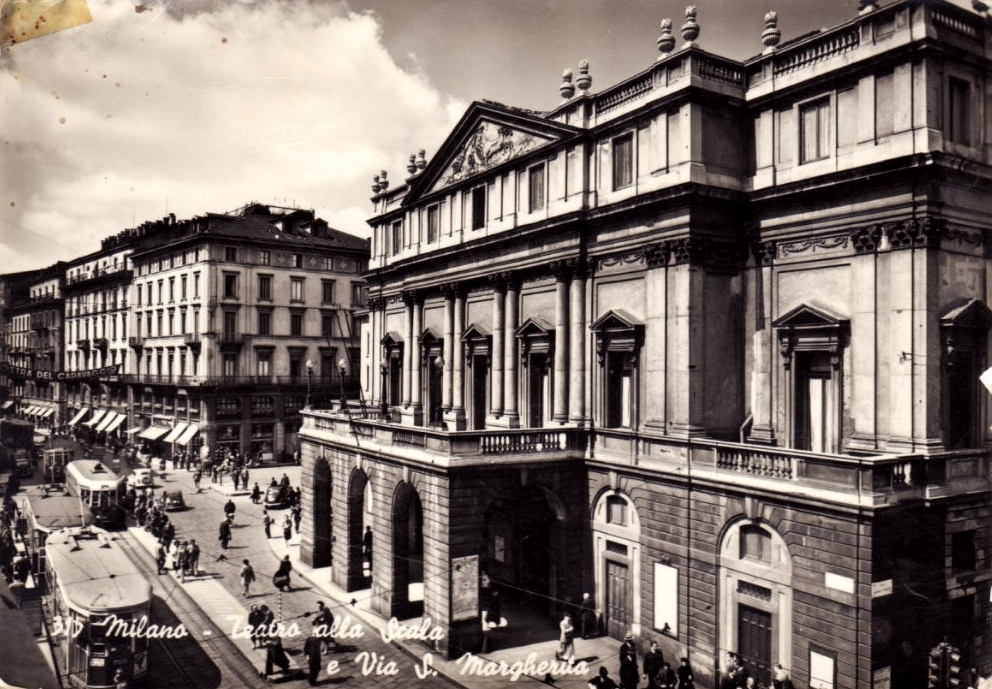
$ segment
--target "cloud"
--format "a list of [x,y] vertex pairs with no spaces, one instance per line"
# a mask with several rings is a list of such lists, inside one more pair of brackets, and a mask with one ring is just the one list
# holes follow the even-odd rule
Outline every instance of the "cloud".
[[403,178],[407,154],[420,148],[437,148],[466,105],[435,90],[420,70],[403,69],[383,46],[381,27],[375,14],[351,12],[344,3],[295,0],[225,2],[143,3],[144,11],[117,0],[90,0],[94,23],[20,45],[5,53],[0,71],[0,270],[6,272],[41,266],[97,250],[101,238],[172,211],[182,218],[210,211],[227,211],[253,201],[312,207],[336,227],[366,236],[370,177],[383,168],[396,180]]

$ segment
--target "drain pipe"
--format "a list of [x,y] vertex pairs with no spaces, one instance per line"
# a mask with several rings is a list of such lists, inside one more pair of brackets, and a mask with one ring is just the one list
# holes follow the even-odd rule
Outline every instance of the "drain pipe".
[[753,425],[753,413],[749,413],[739,427],[739,441],[741,444],[745,443],[746,437],[746,433],[749,433]]

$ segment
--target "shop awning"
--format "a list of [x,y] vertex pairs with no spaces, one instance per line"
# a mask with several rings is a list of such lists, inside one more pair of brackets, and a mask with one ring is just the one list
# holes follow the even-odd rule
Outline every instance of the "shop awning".
[[118,414],[116,418],[105,430],[109,433],[116,431],[123,423],[127,419],[126,415],[122,414]]
[[1,406],[0,404],[0,409],[7,409],[11,407],[14,403],[12,400],[6,400]]
[[95,428],[97,432],[105,431],[108,427],[118,416],[117,412],[109,411]]
[[185,446],[191,441],[198,432],[198,426],[195,424],[190,424],[183,433],[181,437],[177,440],[177,444]]
[[90,411],[90,407],[84,407],[68,422],[68,426],[74,426]]
[[41,415],[40,413],[40,418],[47,418],[53,415],[56,409],[50,407],[43,409]]
[[132,435],[138,433],[142,431],[142,427],[134,427],[129,429],[124,433],[127,435]]
[[179,438],[188,426],[188,423],[177,423],[170,431],[163,440],[164,442],[173,443]]
[[171,429],[164,427],[154,426],[150,426],[137,435],[140,438],[150,440],[157,440],[167,433]]
[[33,416],[34,412],[36,411],[37,407],[33,405],[26,407],[26,409],[22,411],[25,416]]
[[95,426],[104,416],[108,411],[103,409],[98,409],[94,411],[94,416],[87,421],[82,424],[84,425],[90,427]]

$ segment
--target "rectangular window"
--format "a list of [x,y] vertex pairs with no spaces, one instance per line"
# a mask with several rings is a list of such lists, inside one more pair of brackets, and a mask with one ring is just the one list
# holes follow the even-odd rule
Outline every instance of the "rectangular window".
[[613,189],[618,190],[633,185],[633,172],[634,168],[633,151],[633,134],[629,133],[613,140],[612,150],[613,156]]
[[402,250],[402,244],[403,240],[402,231],[402,223],[398,221],[392,224],[391,229],[391,254],[394,255],[399,254]]
[[331,304],[335,303],[335,281],[331,280],[322,280],[322,304]]
[[272,276],[258,276],[258,300],[272,301]]
[[606,427],[613,428],[629,428],[631,424],[633,367],[633,360],[630,352],[607,352],[605,415]]
[[232,335],[237,333],[237,313],[234,311],[225,311],[223,317],[223,331],[225,335]]
[[267,377],[271,375],[271,351],[257,351],[257,358],[256,375],[263,377]]
[[977,563],[975,541],[975,531],[973,530],[952,533],[952,570],[955,574],[974,571]]
[[170,276],[169,281],[169,302],[171,303],[175,301],[175,278]]
[[142,285],[137,283],[136,288],[136,305],[142,305]]
[[160,279],[157,282],[157,289],[158,301],[157,299],[158,304],[163,304],[163,287],[164,281]]
[[824,98],[817,101],[803,105],[800,110],[801,163],[806,163],[827,158],[830,153],[829,149],[830,133],[830,111],[829,98]]
[[237,247],[225,247],[225,262],[237,262]]
[[186,275],[182,275],[180,283],[180,299],[184,302],[187,298],[187,285],[188,281]]
[[809,666],[810,670],[809,683],[810,689],[834,689],[835,683],[835,656],[831,653],[824,651],[817,650],[811,647],[810,651]]
[[835,402],[833,398],[832,369],[829,352],[795,352],[795,445],[796,449],[830,453],[836,450],[837,441],[836,436]]
[[303,268],[303,254],[295,253],[293,256],[293,267],[298,268]]
[[270,251],[266,250],[260,250],[259,255],[259,265],[271,265],[271,255]]
[[195,272],[193,278],[194,276],[194,299],[200,298],[200,272]]
[[185,308],[181,308],[179,312],[179,333],[187,333],[187,313]]
[[261,336],[268,336],[272,335],[271,322],[272,313],[268,311],[260,311],[258,314],[258,334]]
[[741,559],[751,559],[769,563],[771,562],[771,538],[770,534],[760,527],[751,525],[753,526],[741,526],[739,533],[739,555]]
[[486,187],[480,186],[472,190],[471,197],[471,207],[472,213],[471,228],[475,230],[483,228],[486,223]]
[[291,279],[290,301],[295,302],[304,302],[304,278],[297,278],[295,277]]
[[894,74],[890,72],[886,74],[875,75],[875,127],[876,137],[890,136],[894,131],[895,106],[894,99]]
[[947,135],[951,142],[970,146],[970,86],[968,82],[950,76],[948,84],[948,120]]
[[427,211],[427,242],[432,243],[438,240],[439,234],[439,206],[435,205],[428,208]]
[[366,304],[366,297],[367,293],[365,284],[360,283],[351,283],[351,307],[364,307]]
[[237,373],[237,355],[233,353],[225,353],[223,357],[223,375],[226,377],[234,377]]
[[324,339],[334,337],[334,321],[335,319],[333,315],[323,314],[321,321],[321,335]]
[[224,298],[236,298],[238,295],[238,275],[234,273],[225,273],[223,277],[224,279]]
[[607,496],[607,512],[606,519],[609,524],[613,524],[623,526],[627,524],[627,503],[626,499],[620,496]]
[[531,213],[545,208],[545,165],[543,164],[531,167],[528,172],[529,204],[529,209]]
[[303,337],[303,314],[291,314],[290,335],[296,337]]

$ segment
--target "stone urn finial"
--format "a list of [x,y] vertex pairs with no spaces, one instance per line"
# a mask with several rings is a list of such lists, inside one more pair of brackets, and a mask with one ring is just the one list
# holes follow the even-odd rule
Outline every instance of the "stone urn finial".
[[865,14],[874,10],[877,9],[878,4],[877,0],[860,0],[858,11],[859,15]]
[[696,6],[689,5],[685,11],[685,22],[681,28],[681,33],[686,45],[691,45],[698,37],[700,32],[700,28],[697,22],[697,10]]
[[379,175],[380,183],[380,190],[385,191],[388,189],[387,172],[388,171],[382,170]]
[[372,193],[376,194],[380,191],[379,180],[379,176],[375,175],[373,179],[372,188]]
[[573,97],[575,92],[575,86],[572,82],[573,74],[570,69],[564,69],[562,76],[562,82],[559,87],[559,92],[563,99],[567,101]]
[[765,28],[761,35],[762,42],[765,46],[764,53],[769,53],[773,51],[780,41],[781,33],[777,26],[778,22],[776,11],[768,11],[764,18],[765,24]]
[[423,171],[426,166],[426,153],[425,149],[419,149],[417,156],[416,165],[418,172]]
[[575,83],[579,90],[583,93],[587,93],[592,83],[592,78],[589,72],[589,64],[588,60],[584,59],[579,62],[579,73]]
[[665,56],[671,53],[675,46],[676,42],[672,29],[673,26],[671,18],[663,18],[660,24],[661,32],[657,40],[658,50]]
[[409,159],[407,166],[407,170],[409,175],[414,175],[417,169],[416,164],[416,158],[415,154],[411,153]]

